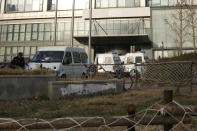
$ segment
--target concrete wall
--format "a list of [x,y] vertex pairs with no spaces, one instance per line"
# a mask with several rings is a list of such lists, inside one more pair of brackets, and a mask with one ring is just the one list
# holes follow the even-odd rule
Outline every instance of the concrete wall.
[[50,99],[56,99],[61,98],[67,96],[71,96],[71,97],[75,96],[79,96],[79,97],[83,96],[87,96],[103,94],[115,93],[119,93],[123,91],[124,89],[124,82],[121,80],[108,80],[104,81],[91,81],[73,82],[67,82],[63,81],[49,82],[49,86],[48,93]]
[[54,81],[56,77],[55,75],[38,75],[40,76],[32,75],[0,75],[0,100],[9,100],[27,98],[33,98],[41,96],[47,96],[48,88],[48,81]]

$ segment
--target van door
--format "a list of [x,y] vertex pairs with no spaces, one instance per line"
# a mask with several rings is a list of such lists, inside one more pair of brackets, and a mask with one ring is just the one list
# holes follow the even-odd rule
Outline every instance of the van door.
[[61,66],[60,72],[61,76],[63,76],[67,78],[73,77],[73,74],[72,69],[73,71],[72,65],[73,61],[72,60],[72,56],[70,51],[67,51],[65,54],[63,61],[62,68]]
[[81,60],[80,53],[76,51],[71,52],[73,53],[73,63],[74,61],[73,68],[73,73],[74,77],[78,78],[82,76],[83,70],[83,66],[81,62]]
[[105,58],[104,62],[106,65],[105,64],[103,68],[107,71],[110,72],[114,72],[113,67],[115,65],[111,65],[114,64],[113,59],[112,57],[108,56],[106,57]]

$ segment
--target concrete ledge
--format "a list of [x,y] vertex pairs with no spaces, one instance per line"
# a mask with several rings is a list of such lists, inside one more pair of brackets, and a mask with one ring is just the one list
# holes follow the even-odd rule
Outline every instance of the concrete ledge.
[[48,90],[48,83],[49,81],[53,81],[57,78],[56,77],[55,75],[0,75],[0,100],[11,100],[18,99],[31,98],[43,96],[47,96]]
[[75,81],[77,82],[71,81],[55,81],[49,82],[48,91],[48,95],[50,99],[56,99],[69,96],[74,97],[78,96],[79,97],[95,95],[100,95],[114,93],[119,93],[123,91],[124,89],[124,81],[122,80],[109,80],[101,81],[97,80],[99,81]]

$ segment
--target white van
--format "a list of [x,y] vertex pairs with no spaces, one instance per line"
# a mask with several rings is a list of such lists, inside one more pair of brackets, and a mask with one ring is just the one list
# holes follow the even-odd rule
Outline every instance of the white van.
[[[94,64],[98,65],[98,72],[109,72],[114,74],[118,77],[122,77],[119,75],[122,75],[124,71],[123,68],[122,64],[121,66],[121,61],[119,56],[116,54],[112,53],[108,53],[106,54],[96,54],[96,55],[95,59]],[[118,75],[120,76],[117,76]]]
[[35,69],[40,67],[45,68],[51,69],[57,72],[59,77],[64,77],[62,78],[71,77],[82,77],[86,75],[87,67],[86,68],[88,58],[86,53],[84,49],[82,48],[73,47],[65,46],[50,46],[46,47],[43,47],[39,49],[33,58],[28,64],[28,69],[31,70]]
[[127,73],[128,73],[132,70],[137,68],[138,72],[141,72],[141,66],[139,66],[135,67],[135,64],[139,64],[139,65],[145,62],[144,53],[136,52],[138,53],[127,53],[122,60],[124,60],[121,62],[124,62],[124,72]]

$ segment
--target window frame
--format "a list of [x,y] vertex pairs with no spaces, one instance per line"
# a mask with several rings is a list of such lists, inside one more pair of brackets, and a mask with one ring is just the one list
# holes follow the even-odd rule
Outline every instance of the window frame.
[[[31,4],[32,2],[31,6],[31,10],[28,10],[27,12],[26,7],[27,0],[24,0],[23,6],[23,10],[21,11],[20,12],[18,8],[19,4],[19,1],[21,0],[17,0],[16,9],[15,11],[10,11],[8,8],[8,3],[6,0],[4,10],[5,13],[16,13],[17,11],[17,13],[32,12],[42,12],[43,10],[43,1],[45,0],[39,0],[39,4],[38,7],[39,5],[39,10],[33,10],[33,1],[35,0],[31,0]],[[9,1],[11,2],[12,0]],[[3,0],[0,1],[1,2]]]

